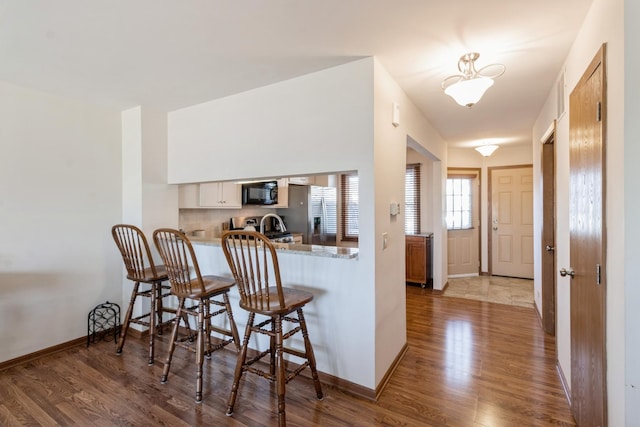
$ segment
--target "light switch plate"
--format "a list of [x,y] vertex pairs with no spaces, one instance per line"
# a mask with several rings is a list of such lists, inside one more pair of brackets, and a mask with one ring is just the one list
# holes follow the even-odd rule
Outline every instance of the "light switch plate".
[[388,234],[389,233],[386,232],[382,233],[382,236],[383,250],[387,248],[388,244]]

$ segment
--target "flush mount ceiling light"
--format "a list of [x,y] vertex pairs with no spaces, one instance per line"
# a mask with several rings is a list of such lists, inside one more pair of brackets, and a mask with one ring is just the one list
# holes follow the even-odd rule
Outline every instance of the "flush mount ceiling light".
[[441,86],[446,94],[450,96],[460,105],[470,108],[479,101],[487,89],[493,85],[493,79],[501,76],[505,72],[506,68],[503,64],[490,64],[476,71],[475,62],[481,54],[474,52],[463,55],[458,62],[458,69],[463,74],[453,75],[448,77],[442,81]]
[[499,146],[497,145],[485,145],[481,146],[474,148],[485,157],[487,157],[491,155],[495,150],[499,148]]

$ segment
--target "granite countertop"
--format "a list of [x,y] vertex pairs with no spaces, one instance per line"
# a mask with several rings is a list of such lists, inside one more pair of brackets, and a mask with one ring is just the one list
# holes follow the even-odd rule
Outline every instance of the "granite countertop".
[[[284,243],[273,243],[279,253],[280,251],[288,253],[312,256],[317,256],[346,259],[357,259],[359,250],[358,248],[330,246],[300,244]],[[204,237],[188,236],[190,241],[194,244],[201,244],[215,246],[221,246],[221,238],[211,237]]]

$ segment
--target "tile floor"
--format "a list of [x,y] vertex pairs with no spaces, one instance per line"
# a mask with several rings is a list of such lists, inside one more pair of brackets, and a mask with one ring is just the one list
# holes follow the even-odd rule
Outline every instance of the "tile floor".
[[534,295],[533,280],[495,276],[473,276],[475,277],[451,278],[448,279],[448,285],[445,290],[443,295],[449,297],[453,297],[477,300],[533,308]]

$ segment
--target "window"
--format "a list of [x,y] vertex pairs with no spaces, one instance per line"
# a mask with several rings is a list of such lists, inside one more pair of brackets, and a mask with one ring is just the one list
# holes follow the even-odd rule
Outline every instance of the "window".
[[405,181],[405,234],[420,234],[420,164],[411,164],[406,166]]
[[359,221],[358,223],[359,209],[358,176],[355,172],[351,174],[341,174],[341,213],[342,241],[358,241],[359,229]]
[[451,230],[462,229],[468,229],[472,228],[472,196],[474,177],[453,177],[447,179],[446,188],[446,216],[447,228]]

